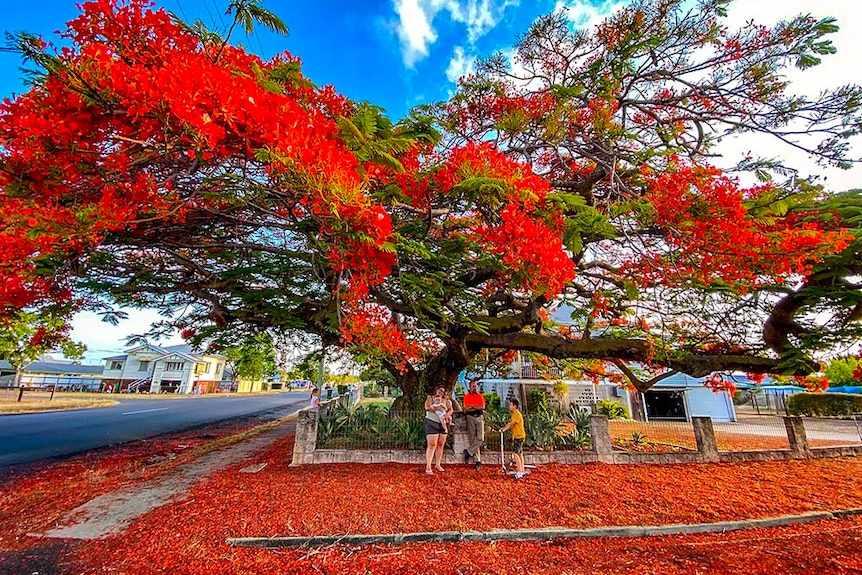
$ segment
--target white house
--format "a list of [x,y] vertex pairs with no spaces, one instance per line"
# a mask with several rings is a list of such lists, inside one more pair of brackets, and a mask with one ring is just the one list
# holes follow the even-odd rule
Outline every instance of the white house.
[[105,367],[102,375],[105,386],[109,386],[114,391],[140,391],[147,390],[151,393],[179,393],[183,394],[215,392],[219,387],[225,365],[226,357],[216,354],[205,354],[194,352],[189,345],[179,345],[160,347],[147,344],[128,350],[126,354],[105,358]]

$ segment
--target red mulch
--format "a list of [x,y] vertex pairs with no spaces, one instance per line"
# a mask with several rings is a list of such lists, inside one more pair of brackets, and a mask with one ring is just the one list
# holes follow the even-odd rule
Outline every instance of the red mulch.
[[[477,530],[555,526],[583,527],[587,526],[709,522],[862,507],[862,458],[732,464],[543,466],[520,482],[503,477],[495,467],[448,466],[446,473],[426,476],[419,465],[335,465],[288,468],[292,440],[280,440],[253,462],[269,464],[258,474],[238,473],[239,465],[225,470],[190,490],[187,499],[164,506],[142,517],[123,533],[103,541],[59,542],[25,535],[45,529],[72,507],[120,483],[102,478],[91,489],[87,477],[93,473],[85,464],[68,462],[28,480],[16,500],[8,483],[2,491],[3,512],[0,516],[0,573],[136,574],[399,573],[544,573],[559,575],[571,573],[735,573],[862,573],[862,516],[813,524],[721,534],[634,539],[575,540],[538,543],[411,544],[399,547],[376,546],[365,548],[341,546],[310,550],[262,550],[233,548],[224,543],[227,537],[381,533],[439,530]],[[38,515],[18,524],[34,505]],[[142,455],[134,452],[125,465]]]

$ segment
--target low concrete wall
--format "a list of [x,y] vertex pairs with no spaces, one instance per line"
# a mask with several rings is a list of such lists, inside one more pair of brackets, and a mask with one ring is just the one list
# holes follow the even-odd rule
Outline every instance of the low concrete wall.
[[[606,416],[593,415],[591,421],[592,449],[581,451],[524,451],[525,464],[581,464],[598,462],[612,464],[660,464],[765,461],[832,458],[862,455],[862,445],[811,448],[806,440],[804,423],[800,417],[784,417],[791,449],[778,450],[718,452],[711,419],[707,417],[691,418],[698,450],[686,452],[627,452],[613,450]],[[425,464],[424,450],[383,449],[379,450],[316,449],[318,413],[307,408],[299,412],[292,466],[311,464],[344,463],[390,463]],[[463,463],[460,454],[467,443],[465,421],[457,412],[453,425],[453,449],[445,452],[442,462],[446,464]],[[486,437],[487,449],[483,452],[482,461],[484,465],[501,465],[501,455],[499,451],[499,437]],[[322,404],[320,409],[325,412],[330,406]]]

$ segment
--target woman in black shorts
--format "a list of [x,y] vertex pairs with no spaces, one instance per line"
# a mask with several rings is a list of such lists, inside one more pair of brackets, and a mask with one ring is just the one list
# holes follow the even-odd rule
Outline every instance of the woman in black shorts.
[[432,466],[432,462],[435,458],[435,450],[436,452],[436,460],[434,468],[439,472],[443,472],[444,470],[441,465],[441,461],[447,436],[438,416],[435,412],[434,404],[446,403],[446,415],[451,417],[453,411],[451,399],[445,398],[445,389],[442,387],[437,387],[433,396],[429,395],[425,401],[425,413],[424,426],[427,446],[426,451],[426,464],[425,473],[429,475],[433,475]]

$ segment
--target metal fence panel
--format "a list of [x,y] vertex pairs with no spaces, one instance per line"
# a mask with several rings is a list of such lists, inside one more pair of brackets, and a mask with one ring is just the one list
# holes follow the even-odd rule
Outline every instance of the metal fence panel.
[[612,420],[608,422],[611,441],[615,449],[633,452],[675,452],[696,451],[696,443],[693,428],[690,422],[663,421],[657,422],[643,422],[631,420]]
[[736,422],[729,422],[713,423],[716,441],[719,451],[725,452],[742,451],[777,450],[790,448],[786,427],[783,418],[770,416],[742,418]]

